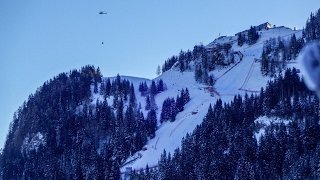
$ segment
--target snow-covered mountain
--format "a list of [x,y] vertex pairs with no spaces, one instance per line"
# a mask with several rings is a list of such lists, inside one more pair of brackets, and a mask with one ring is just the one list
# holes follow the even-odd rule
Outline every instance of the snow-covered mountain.
[[[162,69],[163,73],[153,80],[128,76],[102,77],[100,69],[89,65],[66,73],[62,73],[46,82],[19,108],[10,127],[5,147],[0,155],[0,179],[15,179],[22,176],[26,178],[31,177],[35,174],[46,179],[60,178],[65,179],[82,179],[119,178],[119,169],[123,175],[128,168],[138,171],[147,167],[151,168],[156,167],[164,150],[173,155],[176,148],[181,146],[181,141],[186,135],[191,133],[203,122],[209,107],[217,102],[227,103],[234,100],[235,95],[243,96],[247,93],[259,93],[275,73],[273,68],[272,76],[262,76],[263,59],[271,59],[271,64],[276,62],[272,59],[277,57],[280,65],[280,57],[285,55],[289,58],[293,57],[287,66],[299,69],[296,62],[297,51],[285,54],[284,50],[280,51],[271,50],[275,47],[280,47],[279,43],[265,43],[271,38],[284,40],[283,49],[288,48],[293,36],[301,39],[302,31],[297,31],[282,27],[256,31],[260,38],[250,45],[246,43],[239,45],[239,36],[230,36],[220,37],[207,45],[196,46],[193,52],[188,51],[186,56],[181,52],[179,56],[173,57]],[[175,96],[177,100],[173,103],[178,105],[170,105],[170,120],[161,119],[163,104],[168,97],[174,100]],[[255,122],[262,125],[260,131],[255,132],[256,140],[265,132],[263,128],[272,122],[279,122],[265,117],[259,117]],[[184,105],[182,111],[180,98],[184,89],[188,92],[188,101],[182,100]],[[142,85],[150,87],[148,91],[142,93]],[[147,98],[153,107],[147,109]],[[161,82],[165,84],[159,89]],[[188,60],[181,60],[183,56]],[[58,173],[49,173],[54,170]],[[269,48],[265,45],[271,44]]]
[[[270,77],[262,75],[260,68],[260,61],[264,42],[272,38],[276,38],[280,37],[284,39],[290,38],[294,33],[296,37],[301,37],[303,31],[299,30],[294,30],[284,27],[277,27],[259,31],[258,32],[260,36],[257,42],[252,45],[245,44],[242,46],[238,46],[237,41],[237,36],[227,36],[221,37],[208,44],[205,48],[209,49],[217,45],[231,44],[234,52],[240,51],[243,55],[242,60],[238,59],[235,63],[221,69],[210,72],[217,80],[213,87],[214,90],[207,89],[208,85],[197,83],[194,77],[194,72],[186,71],[181,73],[175,66],[162,74],[153,80],[163,79],[167,86],[167,90],[159,94],[157,94],[155,98],[159,108],[157,112],[158,121],[160,119],[161,106],[163,101],[168,97],[176,97],[182,88],[188,88],[191,98],[190,102],[186,104],[183,112],[178,113],[174,122],[165,122],[161,124],[158,122],[158,129],[154,138],[149,140],[147,144],[147,149],[139,151],[127,160],[127,164],[121,168],[121,172],[125,171],[126,167],[131,167],[137,171],[144,169],[147,165],[150,167],[156,167],[161,154],[164,149],[172,154],[176,148],[180,146],[182,138],[188,133],[191,133],[202,121],[207,112],[209,105],[215,103],[219,98],[224,102],[229,102],[233,99],[235,95],[239,94],[243,96],[247,93],[260,93],[261,87],[265,87]],[[139,83],[147,80],[139,79],[131,77],[124,77],[134,83],[136,91]],[[137,99],[142,105],[145,101],[145,97],[137,97]],[[295,62],[287,66],[299,68],[298,64]]]

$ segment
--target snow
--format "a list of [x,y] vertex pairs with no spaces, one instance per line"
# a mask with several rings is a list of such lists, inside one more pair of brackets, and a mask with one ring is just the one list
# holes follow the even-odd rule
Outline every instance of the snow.
[[217,44],[221,44],[228,43],[232,42],[233,43],[237,41],[237,37],[235,36],[222,36],[216,39],[212,42],[207,45],[209,47],[211,47]]
[[39,132],[37,133],[31,138],[30,138],[29,134],[24,140],[21,148],[21,152],[23,152],[23,150],[26,150],[27,153],[33,150],[36,150],[37,151],[40,145],[44,145],[46,144],[45,137]]
[[[301,30],[296,31],[283,27],[267,29],[259,32],[261,35],[256,44],[250,46],[246,44],[241,47],[237,46],[236,36],[221,37],[209,44],[207,47],[211,47],[216,44],[231,43],[234,52],[239,51],[244,55],[242,61],[234,65],[211,72],[214,76],[219,78],[214,86],[217,93],[213,97],[208,93],[204,91],[205,85],[195,82],[193,72],[182,72],[173,68],[165,72],[154,80],[162,79],[167,86],[167,90],[161,93],[156,95],[155,99],[158,106],[157,115],[159,121],[163,101],[168,97],[175,97],[179,94],[181,89],[188,88],[191,100],[185,105],[185,109],[177,115],[175,122],[165,122],[161,124],[158,122],[158,128],[155,137],[147,142],[147,150],[138,152],[127,160],[126,165],[121,168],[121,172],[125,172],[126,166],[138,170],[145,168],[148,163],[148,167],[157,166],[160,156],[164,149],[172,154],[176,148],[181,146],[181,140],[187,133],[191,133],[197,125],[201,124],[210,104],[214,104],[219,97],[224,102],[230,102],[236,94],[244,95],[246,93],[250,93],[260,92],[261,88],[266,86],[267,82],[270,78],[262,76],[260,70],[260,63],[255,61],[255,59],[260,59],[262,53],[262,49],[264,41],[268,40],[272,37],[275,38],[279,37],[286,38],[290,38],[292,34],[296,34],[296,38],[301,36]],[[137,96],[137,101],[144,107],[145,101],[145,97],[140,96],[138,89],[139,83],[146,81],[150,86],[151,80],[143,79],[144,78],[124,77],[128,80],[133,82]],[[260,122],[266,125],[276,121],[263,117],[256,122]],[[263,126],[255,135],[258,141],[260,136],[264,134]],[[294,63],[289,66],[295,66],[298,64]],[[198,114],[192,114],[195,110]]]
[[285,125],[290,124],[288,123],[292,120],[289,120],[279,119],[275,117],[271,118],[269,118],[265,116],[261,117],[260,117],[255,120],[255,124],[259,126],[260,127],[259,131],[254,134],[255,137],[257,141],[258,144],[260,139],[265,133],[265,129],[266,127],[271,125],[272,124],[279,124],[284,123]]

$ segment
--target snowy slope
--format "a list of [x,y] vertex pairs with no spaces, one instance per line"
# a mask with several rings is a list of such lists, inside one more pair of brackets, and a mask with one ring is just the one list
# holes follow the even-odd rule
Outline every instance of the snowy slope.
[[[172,122],[166,122],[160,125],[157,130],[155,138],[151,139],[147,144],[148,149],[145,151],[140,151],[142,157],[138,159],[133,163],[126,165],[132,168],[138,170],[141,168],[145,168],[147,163],[150,167],[158,164],[158,160],[164,148],[168,152],[173,152],[175,148],[179,147],[181,140],[187,132],[192,132],[195,127],[202,122],[203,118],[207,111],[210,103],[214,103],[216,100],[216,98],[211,97],[210,94],[204,92],[203,86],[195,82],[193,72],[187,72],[181,73],[175,70],[169,70],[159,77],[163,79],[167,86],[168,90],[164,92],[157,95],[156,100],[159,107],[158,114],[158,120],[160,116],[161,107],[164,100],[168,97],[176,97],[180,92],[181,88],[188,88],[190,95],[191,101],[185,106],[185,110],[176,116],[176,121]],[[194,111],[200,112],[197,115],[191,115]],[[125,169],[123,167],[122,171]]]
[[[174,69],[167,71],[154,80],[161,79],[166,83],[168,90],[156,95],[156,101],[159,108],[157,112],[158,120],[160,116],[162,103],[168,97],[176,97],[179,92],[182,88],[188,88],[191,99],[189,103],[185,105],[185,110],[176,116],[176,121],[172,122],[166,122],[159,125],[155,138],[148,141],[147,146],[147,150],[138,152],[132,157],[127,160],[129,161],[138,157],[138,153],[143,155],[134,161],[127,164],[121,168],[121,172],[124,172],[126,167],[131,167],[134,169],[139,170],[145,168],[148,163],[149,168],[156,166],[164,149],[172,154],[175,149],[180,146],[182,138],[188,133],[192,132],[197,125],[201,123],[208,110],[209,105],[215,103],[218,98],[221,98],[224,102],[228,102],[233,99],[234,95],[239,94],[243,95],[247,92],[250,93],[259,92],[262,86],[264,88],[269,78],[267,77],[263,77],[260,72],[260,62],[255,62],[254,58],[259,59],[262,52],[263,42],[273,37],[278,38],[276,37],[290,38],[294,32],[298,38],[301,36],[301,31],[296,31],[286,28],[272,28],[274,29],[265,30],[260,32],[261,36],[255,45],[250,46],[246,44],[240,47],[237,44],[235,36],[225,37],[220,38],[207,45],[212,46],[215,44],[231,42],[233,50],[242,52],[244,56],[242,60],[236,65],[231,66],[221,70],[212,71],[215,77],[219,77],[214,87],[217,92],[214,97],[204,91],[204,87],[207,87],[194,81],[194,72],[184,72],[182,73]],[[137,97],[142,104],[145,102],[144,97]],[[199,112],[193,116],[192,112]],[[138,86],[134,85],[137,91]]]

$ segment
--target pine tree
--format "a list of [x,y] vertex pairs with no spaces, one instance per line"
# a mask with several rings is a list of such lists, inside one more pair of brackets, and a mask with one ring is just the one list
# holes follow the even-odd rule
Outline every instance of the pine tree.
[[176,113],[181,112],[184,110],[184,106],[182,97],[178,95],[177,94],[176,100],[176,104],[175,109]]
[[197,65],[195,69],[195,79],[196,81],[201,83],[202,81],[202,70],[201,65]]
[[267,76],[269,72],[269,64],[266,53],[263,49],[263,51],[261,57],[262,58],[261,61],[261,71],[263,75]]
[[165,86],[163,81],[161,78],[158,82],[157,80],[157,92],[159,93],[164,91],[165,89],[165,87],[163,86]]
[[106,92],[106,88],[105,83],[103,80],[100,85],[100,95],[104,95]]
[[170,116],[170,98],[166,98],[163,103],[162,106],[162,108],[160,116],[160,122],[162,123],[168,120],[169,120]]
[[184,60],[180,59],[182,60],[179,59],[179,66],[180,72],[186,71],[185,70],[185,64]]
[[241,33],[239,33],[237,38],[238,46],[242,46],[244,44],[245,40],[244,34],[243,36]]
[[147,84],[146,81],[145,81],[143,85],[143,90],[144,92],[148,92],[149,89]]
[[136,108],[137,104],[136,106],[136,98],[134,90],[134,87],[132,83],[131,83],[130,88],[129,92],[130,90],[130,95],[129,104],[135,108]]
[[206,83],[204,84],[209,84],[209,76],[208,72],[204,69],[202,75],[202,82]]
[[95,74],[95,80],[94,78],[95,82],[100,83],[101,83],[103,75],[102,74],[99,67],[98,67]]
[[169,105],[170,111],[169,110],[170,114],[170,120],[171,122],[175,121],[176,113],[177,115],[176,108],[176,103],[173,97],[172,99],[171,97],[170,101],[170,105],[169,103],[170,107]]
[[160,65],[157,66],[156,74],[158,77],[161,73]]
[[124,121],[123,115],[123,111],[124,107],[123,100],[121,97],[119,101],[118,100],[118,105],[116,113],[116,119],[117,117],[116,126],[118,127],[123,126],[123,119]]
[[106,82],[105,96],[108,97],[111,95],[111,82],[109,78],[108,78]]
[[167,162],[167,157],[166,150],[164,149],[162,154],[161,155],[159,163],[159,175],[158,175],[160,179],[164,179],[166,178],[166,174],[168,173],[166,173],[168,165]]
[[158,106],[155,99],[153,95],[150,96],[151,109],[156,110],[158,109]]
[[150,91],[151,95],[155,96],[156,95],[158,91],[157,92],[157,87],[155,81],[152,81],[150,88]]
[[296,58],[298,51],[298,47],[297,47],[298,45],[297,40],[295,34],[293,34],[290,41],[290,46],[289,44],[290,48],[289,51],[291,55],[292,59],[296,59]]
[[143,90],[143,83],[140,82],[139,85],[139,91],[142,92]]
[[150,96],[148,96],[147,95],[146,100],[145,110],[150,110],[151,108],[151,103]]
[[98,86],[96,80],[94,83],[94,93],[98,93]]
[[157,103],[156,105],[155,97],[152,95],[150,95],[150,102],[151,106],[150,109],[157,110],[158,108]]
[[187,89],[186,87],[185,92],[183,95],[183,99],[184,105],[188,103],[190,100],[190,96],[188,88]]
[[133,107],[130,105],[129,105],[126,110],[125,115],[125,122],[126,126],[125,124],[128,133],[131,134],[133,134],[134,130],[134,129],[136,126],[136,121]]
[[155,110],[152,110],[152,109],[148,112],[147,117],[147,128],[148,136],[149,134],[150,138],[154,138],[155,136],[155,132],[157,128],[157,121],[156,114]]

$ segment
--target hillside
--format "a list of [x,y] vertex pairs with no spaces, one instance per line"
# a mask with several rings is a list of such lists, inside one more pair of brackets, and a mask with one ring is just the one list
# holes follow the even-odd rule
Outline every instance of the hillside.
[[[166,71],[162,77],[165,81],[167,74],[177,77],[181,74],[187,79],[181,79],[177,86],[184,83],[191,87],[191,100],[186,106],[185,111],[178,114],[175,122],[162,124],[154,139],[148,142],[148,150],[140,151],[140,156],[136,161],[128,163],[125,167],[131,167],[136,170],[132,174],[133,179],[140,179],[154,177],[161,179],[279,179],[319,179],[319,172],[319,99],[305,87],[299,71],[300,67],[296,59],[302,59],[299,48],[303,47],[303,31],[294,31],[284,27],[280,27],[259,32],[260,36],[257,42],[251,45],[246,45],[239,46],[236,41],[236,37],[221,37],[203,48],[209,49],[210,53],[224,48],[222,44],[230,43],[234,51],[243,53],[243,57],[223,67],[219,67],[208,73],[216,78],[213,87],[204,83],[196,82],[197,88],[185,82],[189,82],[188,70],[183,72],[180,59],[175,63],[171,69]],[[202,56],[189,64],[196,66],[197,60],[205,67],[206,55]],[[210,96],[204,96],[199,90],[211,91]],[[264,74],[264,60],[268,63],[267,67],[268,73]],[[172,136],[182,138],[180,144]],[[197,68],[193,68],[194,73],[196,77]],[[289,39],[283,45],[283,39]],[[174,57],[167,61],[169,65]],[[193,111],[185,112],[187,108]],[[280,68],[275,72],[274,67]],[[145,169],[142,164],[146,164]]]
[[[182,88],[188,88],[190,93],[191,101],[185,106],[185,110],[177,115],[175,122],[168,122],[161,124],[156,132],[156,137],[148,141],[147,145],[148,149],[145,151],[140,151],[132,158],[138,157],[138,153],[142,155],[142,157],[126,165],[121,171],[124,172],[126,166],[137,170],[144,169],[148,163],[148,167],[155,167],[160,159],[160,156],[164,149],[172,154],[177,147],[181,146],[181,140],[187,133],[191,133],[197,125],[201,124],[208,110],[210,104],[214,104],[219,98],[224,102],[229,102],[233,100],[234,96],[239,94],[243,96],[246,93],[255,93],[260,92],[261,87],[265,88],[270,77],[263,77],[260,70],[260,62],[255,62],[255,58],[260,59],[263,47],[263,42],[271,38],[281,37],[286,38],[294,34],[299,38],[301,35],[301,30],[295,31],[285,28],[278,28],[261,31],[261,36],[256,44],[250,46],[246,44],[241,47],[237,45],[236,38],[235,36],[219,38],[206,46],[210,47],[216,44],[231,43],[234,51],[239,51],[243,53],[243,60],[221,69],[210,72],[218,79],[214,85],[215,91],[211,97],[211,93],[204,89],[210,86],[204,84],[198,83],[194,80],[194,72],[179,72],[178,68],[173,68],[165,72],[156,79],[163,79],[166,83],[168,87],[168,90],[157,95],[156,100],[158,105],[161,104],[166,97],[175,97]],[[158,111],[161,112],[161,106]],[[192,114],[193,112],[197,112],[197,114]],[[132,157],[127,160],[130,161]],[[160,114],[158,113],[158,118]]]

